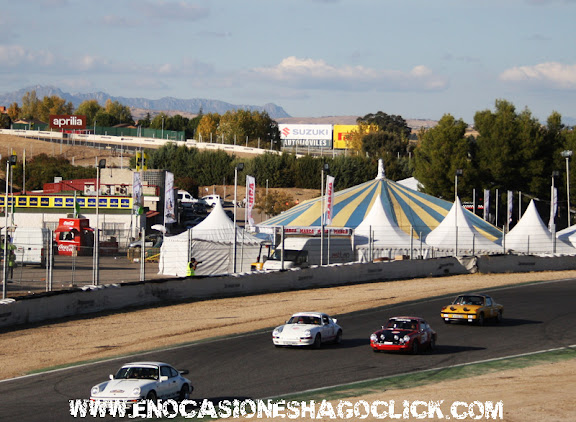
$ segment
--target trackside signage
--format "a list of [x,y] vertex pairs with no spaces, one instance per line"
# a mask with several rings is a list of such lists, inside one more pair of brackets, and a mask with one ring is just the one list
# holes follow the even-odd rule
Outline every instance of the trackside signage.
[[332,144],[332,125],[306,124],[280,124],[279,127],[281,141],[284,147],[301,147],[324,148],[331,148]]
[[49,122],[50,128],[57,129],[86,129],[86,117],[82,115],[49,115]]

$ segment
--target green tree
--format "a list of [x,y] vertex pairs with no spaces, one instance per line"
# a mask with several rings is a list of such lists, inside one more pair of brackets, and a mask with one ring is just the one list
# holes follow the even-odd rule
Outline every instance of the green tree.
[[102,109],[97,100],[91,99],[93,100],[86,100],[81,103],[76,110],[74,114],[80,115],[84,115],[86,118],[86,126],[93,126],[97,124],[103,126],[101,123],[96,120],[96,116]]
[[[455,177],[457,169],[463,169],[463,174],[460,180],[465,186],[467,181],[473,181],[472,166],[468,159],[469,143],[465,136],[467,125],[461,119],[457,120],[451,115],[447,114],[442,117],[437,126],[421,132],[420,141],[414,152],[414,174],[416,178],[423,186],[426,193],[450,200],[454,199]],[[463,192],[466,189],[458,189]]]
[[8,114],[0,113],[0,128],[7,129],[8,129],[11,127],[11,123],[12,121],[9,115]]
[[210,113],[203,115],[198,125],[197,132],[197,137],[199,141],[206,142],[217,142],[217,133],[220,120],[220,115],[217,113]]
[[[113,117],[113,121],[117,122],[113,124],[119,124],[121,123],[133,125],[134,122],[130,108],[121,104],[117,101],[112,101],[111,99],[107,99],[105,107],[105,112],[109,115]],[[100,126],[109,126],[103,124]]]
[[16,101],[8,107],[7,112],[8,116],[10,117],[12,121],[15,121],[19,119],[21,114],[21,109]]
[[37,97],[35,89],[30,92],[26,92],[22,99],[22,105],[20,114],[22,118],[28,120],[35,119],[39,119],[40,113],[40,109],[41,105],[40,101]]
[[[481,179],[485,187],[490,187],[518,191],[528,192],[532,189],[540,190],[544,189],[543,195],[547,196],[550,174],[550,159],[552,152],[547,150],[545,133],[540,123],[532,117],[530,111],[526,109],[521,114],[516,113],[514,105],[505,100],[496,100],[495,105],[495,112],[488,110],[477,112],[474,117],[475,127],[479,134],[477,140],[477,161]],[[543,179],[549,180],[544,183]]]
[[40,104],[39,109],[39,115],[38,117],[41,121],[48,122],[50,115],[68,115],[72,114],[74,108],[72,102],[67,102],[63,99],[55,95],[50,96],[45,96]]

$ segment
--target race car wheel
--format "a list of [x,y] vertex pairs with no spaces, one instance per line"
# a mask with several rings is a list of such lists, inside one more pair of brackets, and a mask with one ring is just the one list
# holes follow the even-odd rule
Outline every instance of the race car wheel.
[[157,395],[155,391],[153,390],[149,392],[146,397],[146,400],[150,400],[156,402],[157,400]]
[[418,340],[414,340],[412,344],[411,350],[411,354],[413,354],[415,355],[419,353],[419,345],[420,347]]
[[501,323],[503,320],[503,315],[502,311],[499,311],[497,315],[496,320],[497,323]]
[[184,384],[181,389],[179,393],[179,401],[188,400],[190,396],[190,390],[188,385],[186,384]]
[[433,337],[432,337],[429,344],[428,349],[431,352],[435,350],[436,346],[436,339]]
[[478,316],[477,320],[477,324],[480,326],[483,326],[484,324],[484,314],[482,313],[481,312]]
[[321,335],[319,334],[317,334],[314,341],[313,346],[313,348],[317,349],[321,348]]
[[340,344],[342,341],[342,332],[343,331],[339,330],[335,338],[334,343],[335,344]]

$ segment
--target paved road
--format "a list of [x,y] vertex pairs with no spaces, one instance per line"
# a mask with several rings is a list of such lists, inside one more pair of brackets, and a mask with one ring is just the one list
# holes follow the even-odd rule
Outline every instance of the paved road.
[[[59,421],[76,420],[69,415],[68,400],[88,397],[91,386],[104,380],[124,362],[139,360],[157,360],[166,361],[181,369],[189,369],[195,389],[192,399],[259,398],[289,393],[326,386],[505,356],[576,344],[576,311],[573,305],[573,299],[576,293],[576,280],[549,282],[490,291],[496,301],[505,305],[504,322],[500,324],[489,324],[483,327],[456,324],[444,325],[438,315],[440,308],[448,299],[437,299],[341,315],[337,317],[344,329],[344,340],[340,346],[327,346],[320,350],[273,348],[269,332],[193,345],[171,350],[157,351],[136,356],[7,381],[0,383],[0,420],[37,421]],[[397,315],[418,315],[426,318],[438,332],[438,349],[435,353],[418,355],[374,354],[369,347],[368,336],[390,317]]]

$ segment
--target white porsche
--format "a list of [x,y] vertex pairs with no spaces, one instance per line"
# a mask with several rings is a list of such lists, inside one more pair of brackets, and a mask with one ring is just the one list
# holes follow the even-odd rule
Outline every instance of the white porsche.
[[109,380],[92,387],[90,400],[103,402],[122,401],[130,405],[144,399],[151,400],[174,398],[181,400],[188,399],[193,387],[190,380],[181,375],[189,374],[187,370],[179,371],[175,369],[170,365],[162,362],[135,362],[123,365],[115,375],[111,375]]
[[342,329],[337,323],[337,319],[330,317],[326,314],[318,312],[301,312],[293,315],[285,324],[275,328],[272,334],[273,342],[276,347],[287,346],[312,346],[319,349],[323,343],[331,342],[337,344],[341,343],[342,337]]

